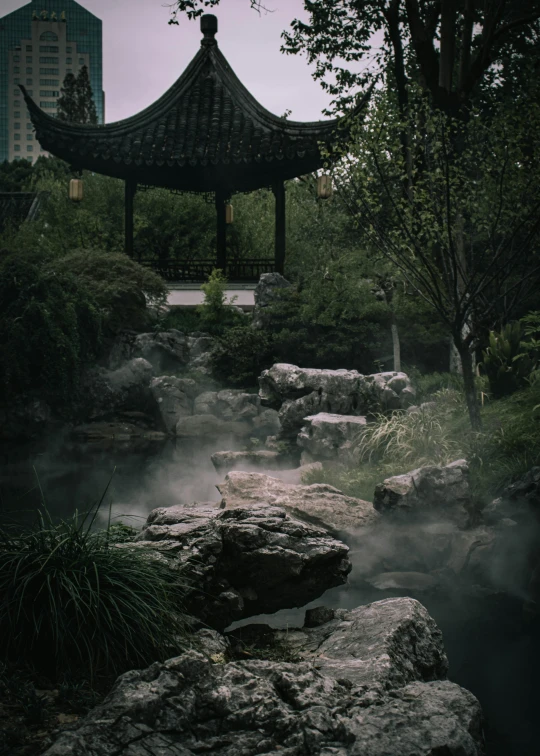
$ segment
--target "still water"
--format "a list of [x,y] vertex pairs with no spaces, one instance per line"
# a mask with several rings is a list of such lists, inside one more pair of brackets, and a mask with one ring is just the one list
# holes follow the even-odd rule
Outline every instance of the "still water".
[[[33,521],[42,493],[52,517],[69,518],[75,510],[84,511],[97,501],[109,485],[102,511],[103,522],[108,518],[110,505],[113,519],[140,528],[153,508],[197,501],[220,501],[216,485],[224,477],[215,472],[209,456],[218,450],[242,448],[233,438],[216,438],[206,442],[141,442],[137,444],[113,442],[74,443],[65,437],[56,436],[29,446],[0,446],[0,515],[3,521]],[[522,600],[502,595],[482,600],[454,596],[450,598],[425,597],[422,601],[442,629],[450,666],[450,679],[472,691],[480,699],[486,719],[487,756],[535,756],[539,753],[540,725],[536,691],[540,677],[540,626],[523,619]],[[277,627],[302,626],[305,608],[322,604],[333,607],[352,608],[393,594],[377,592],[359,577],[359,569],[353,567],[358,554],[351,543],[353,568],[347,585],[329,590],[322,597],[300,609],[284,610],[271,616],[265,615],[250,619]]]

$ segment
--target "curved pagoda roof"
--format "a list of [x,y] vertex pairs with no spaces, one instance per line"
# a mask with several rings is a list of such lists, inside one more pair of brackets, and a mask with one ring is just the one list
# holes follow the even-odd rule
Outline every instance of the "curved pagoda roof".
[[[321,143],[330,148],[344,124],[344,119],[310,122],[296,122],[275,116],[258,103],[235,75],[216,43],[217,18],[206,14],[201,21],[202,39],[201,48],[180,77],[164,95],[143,111],[124,120],[104,125],[78,125],[62,121],[43,112],[21,86],[38,140],[44,149],[68,162],[74,167],[140,183],[182,190],[209,192],[219,190],[227,192],[252,190],[314,171],[322,166]],[[354,111],[359,113],[367,104],[369,92]]]

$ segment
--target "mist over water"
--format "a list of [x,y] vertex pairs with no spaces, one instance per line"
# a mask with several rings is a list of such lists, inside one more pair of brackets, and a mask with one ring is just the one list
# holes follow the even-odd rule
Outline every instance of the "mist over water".
[[[349,544],[353,568],[346,585],[333,588],[305,606],[245,620],[230,627],[259,622],[282,628],[302,625],[306,608],[321,605],[350,609],[391,596],[410,595],[422,602],[441,628],[450,664],[449,679],[471,690],[480,699],[486,718],[487,756],[535,756],[539,752],[540,734],[536,689],[540,671],[540,622],[523,614],[529,546],[538,540],[538,525],[530,521],[507,529],[505,548],[500,550],[491,576],[501,593],[487,596],[464,587],[444,569],[438,570],[448,533],[458,532],[455,523],[414,520],[409,516],[401,521],[382,520],[376,527],[341,536]],[[202,440],[128,443],[108,441],[76,443],[61,434],[30,446],[0,446],[0,513],[4,523],[13,518],[19,521],[33,521],[40,500],[35,471],[52,517],[68,518],[75,510],[84,511],[100,498],[110,482],[109,490],[103,506],[101,523],[108,519],[110,504],[113,522],[121,521],[140,529],[151,509],[194,502],[218,502],[221,498],[215,486],[225,475],[214,470],[210,457],[215,451],[244,449],[244,441],[229,437]],[[376,572],[425,572],[434,570],[441,584],[437,588],[422,586],[378,590],[367,580]],[[287,478],[286,473],[267,471],[271,476]]]

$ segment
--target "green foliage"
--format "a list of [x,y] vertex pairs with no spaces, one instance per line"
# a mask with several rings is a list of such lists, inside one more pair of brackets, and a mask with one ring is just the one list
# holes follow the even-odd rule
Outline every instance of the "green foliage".
[[61,95],[58,101],[58,113],[57,117],[61,120],[81,124],[97,124],[97,114],[88,72],[87,66],[83,64],[76,78],[72,73],[68,73],[65,78],[61,90]]
[[20,393],[34,392],[52,404],[69,402],[75,393],[81,368],[97,356],[101,340],[101,318],[98,301],[70,269],[54,271],[45,269],[39,256],[24,258],[10,255],[0,265],[0,381],[3,399],[7,403]]
[[159,309],[166,304],[168,291],[163,279],[151,270],[140,265],[122,253],[115,253],[91,248],[77,250],[57,258],[46,266],[46,270],[59,275],[69,274],[76,276],[77,280],[91,295],[100,308],[105,328],[112,333],[124,328],[138,329],[148,325],[148,307]]
[[483,352],[483,359],[481,364],[487,375],[492,396],[498,398],[512,394],[520,387],[524,385],[526,377],[531,373],[533,365],[528,357],[522,350],[523,329],[520,322],[506,324],[499,333],[491,331],[489,335],[489,345]]
[[271,337],[264,330],[257,330],[250,326],[237,326],[226,330],[220,338],[212,356],[213,374],[217,377],[232,385],[245,387],[257,385],[257,377],[273,363],[273,351]]
[[205,295],[203,304],[197,307],[202,330],[217,335],[221,333],[227,328],[243,322],[243,315],[229,307],[233,304],[237,297],[233,297],[227,304],[226,295],[227,279],[220,269],[213,269],[206,283],[202,284],[201,288]]
[[115,544],[110,529],[96,532],[93,527],[99,503],[85,515],[74,514],[71,519],[54,523],[44,506],[36,526],[14,533],[5,527],[0,528],[0,632],[3,640],[1,654],[6,659],[16,659],[33,665],[54,677],[70,672],[92,677],[96,674],[117,673],[164,658],[181,644],[186,625],[179,606],[183,585],[163,562],[145,551],[125,544],[121,547]]

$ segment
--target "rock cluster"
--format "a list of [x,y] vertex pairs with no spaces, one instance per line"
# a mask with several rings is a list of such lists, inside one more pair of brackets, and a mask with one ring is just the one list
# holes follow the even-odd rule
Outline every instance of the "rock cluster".
[[280,507],[256,504],[250,507],[221,510],[213,506],[159,508],[152,511],[136,541],[138,547],[152,550],[168,560],[172,569],[180,571],[191,584],[183,604],[187,610],[213,628],[222,629],[234,621],[261,613],[271,613],[283,608],[301,606],[319,596],[328,588],[344,583],[351,567],[348,557],[348,547],[329,535],[327,531],[292,518]]
[[107,698],[70,731],[64,732],[44,756],[106,756],[110,754],[188,756],[208,751],[219,756],[249,756],[278,753],[293,756],[433,756],[444,753],[483,756],[481,709],[474,695],[444,679],[447,667],[439,630],[423,608],[408,598],[379,602],[350,612],[337,613],[326,625],[309,630],[304,628],[294,640],[304,660],[296,663],[273,661],[224,661],[223,645],[213,636],[202,639],[209,652],[188,651],[173,659],[122,675]]
[[321,413],[360,416],[384,409],[398,409],[406,407],[411,404],[414,397],[414,391],[406,374],[397,372],[381,373],[365,376],[353,370],[331,370],[305,369],[285,363],[278,363],[262,373],[259,379],[260,388],[259,395],[263,405],[279,410],[279,417],[283,436],[296,437],[304,424],[304,418]]

